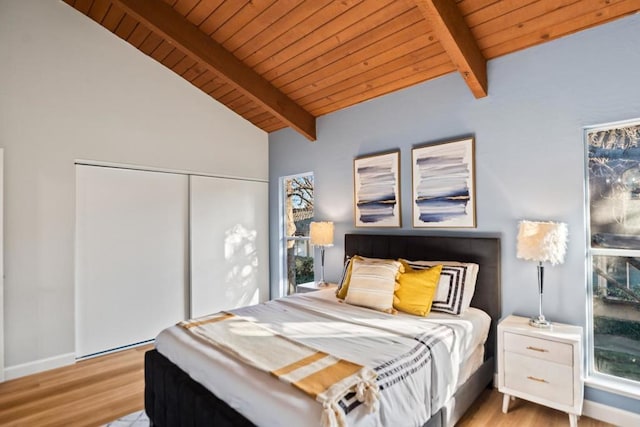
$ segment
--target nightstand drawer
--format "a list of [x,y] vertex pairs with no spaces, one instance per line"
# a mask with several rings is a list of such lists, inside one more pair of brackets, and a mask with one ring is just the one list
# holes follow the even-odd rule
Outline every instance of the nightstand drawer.
[[504,356],[505,367],[504,376],[505,387],[564,405],[573,405],[573,367],[555,363],[549,362],[515,353],[505,351]]
[[550,340],[541,339],[509,332],[504,332],[504,350],[535,358],[539,360],[546,360],[565,365],[573,366],[573,349],[572,345]]

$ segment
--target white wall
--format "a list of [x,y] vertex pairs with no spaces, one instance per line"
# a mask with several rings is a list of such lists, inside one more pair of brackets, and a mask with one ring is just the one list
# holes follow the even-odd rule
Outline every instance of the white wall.
[[12,367],[74,352],[74,228],[75,178],[74,159],[84,159],[261,179],[268,179],[268,143],[266,134],[63,2],[50,0],[1,0],[0,7],[0,146],[5,149],[5,366]]

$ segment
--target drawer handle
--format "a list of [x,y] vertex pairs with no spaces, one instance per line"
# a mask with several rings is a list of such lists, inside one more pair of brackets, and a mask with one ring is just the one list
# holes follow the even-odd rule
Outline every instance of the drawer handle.
[[531,376],[527,376],[527,379],[532,380],[538,382],[544,383],[548,383],[549,382],[543,379]]
[[526,349],[535,351],[540,352],[548,352],[548,350],[541,348],[529,346],[527,346]]

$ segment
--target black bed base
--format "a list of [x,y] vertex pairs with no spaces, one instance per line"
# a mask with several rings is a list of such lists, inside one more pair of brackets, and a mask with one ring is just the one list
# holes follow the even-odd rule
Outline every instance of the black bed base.
[[[189,376],[156,350],[150,350],[145,355],[145,409],[152,426],[163,427],[242,427],[255,426],[253,424]],[[493,358],[483,364],[478,370],[456,393],[450,402],[451,406],[440,409],[423,427],[438,427],[453,426],[462,416],[484,389],[492,383],[494,368]]]
[[145,410],[153,426],[162,427],[214,427],[244,427],[255,426],[249,421],[190,377],[156,350],[150,350],[145,355]]

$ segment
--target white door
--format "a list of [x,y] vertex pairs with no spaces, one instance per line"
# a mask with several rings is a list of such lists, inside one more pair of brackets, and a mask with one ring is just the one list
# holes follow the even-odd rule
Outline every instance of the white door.
[[191,301],[191,317],[197,317],[207,314],[265,301],[269,298],[268,267],[268,184],[264,182],[197,176],[191,176],[190,187]]
[[76,214],[76,357],[82,357],[153,339],[163,329],[186,317],[187,310],[188,270],[188,179],[187,175],[82,165],[76,165],[77,200]]

